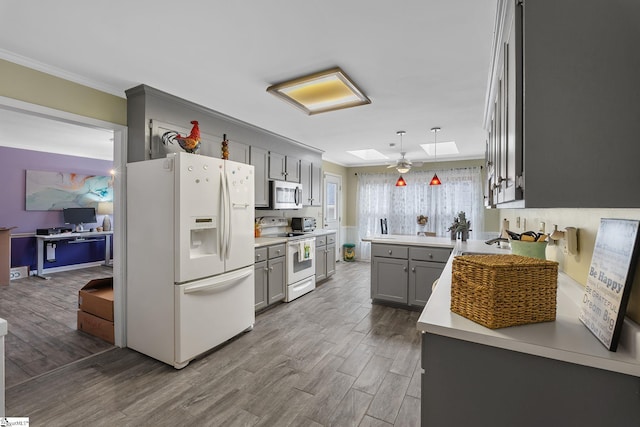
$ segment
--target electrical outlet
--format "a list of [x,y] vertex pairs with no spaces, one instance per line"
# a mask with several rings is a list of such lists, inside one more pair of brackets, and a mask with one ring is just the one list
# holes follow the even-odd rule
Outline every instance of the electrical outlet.
[[539,232],[541,233],[545,233],[545,222],[540,222],[539,225]]
[[520,224],[521,224],[519,215],[517,218],[516,216],[516,227],[519,228],[520,228]]

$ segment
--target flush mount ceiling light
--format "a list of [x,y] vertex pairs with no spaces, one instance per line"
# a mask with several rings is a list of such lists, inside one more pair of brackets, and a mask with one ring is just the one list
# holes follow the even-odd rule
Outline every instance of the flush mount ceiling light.
[[328,70],[316,73],[280,83],[270,86],[267,91],[304,111],[310,115],[372,103],[371,101],[340,68],[336,67]]
[[[430,129],[434,134],[434,162],[436,161],[437,157],[437,133],[442,129],[438,127],[434,127]],[[434,173],[434,175],[430,182],[430,185],[441,185],[441,181],[438,177],[436,173]]]

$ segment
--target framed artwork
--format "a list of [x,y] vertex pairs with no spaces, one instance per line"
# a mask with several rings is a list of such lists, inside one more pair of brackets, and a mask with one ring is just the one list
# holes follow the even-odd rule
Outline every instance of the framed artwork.
[[612,219],[601,219],[588,276],[579,316],[582,322],[602,343],[609,351],[616,351],[635,273],[639,249],[638,241],[640,237],[639,229],[640,221],[636,220]]
[[69,172],[59,172],[26,170],[26,200],[25,209],[29,211],[38,211],[59,210],[72,207],[92,207],[96,208],[99,202],[113,201],[113,177],[109,176],[85,175]]

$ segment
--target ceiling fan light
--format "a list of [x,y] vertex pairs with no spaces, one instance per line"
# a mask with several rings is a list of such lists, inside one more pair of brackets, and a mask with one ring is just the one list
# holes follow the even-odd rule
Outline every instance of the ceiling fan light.
[[434,172],[434,175],[429,184],[430,185],[441,185],[441,182],[438,176]]
[[407,184],[405,180],[403,178],[401,174],[397,181],[395,185],[397,187],[403,187],[407,186]]
[[399,166],[395,169],[397,169],[398,173],[403,174],[409,172],[410,168],[409,166],[403,165],[401,166]]

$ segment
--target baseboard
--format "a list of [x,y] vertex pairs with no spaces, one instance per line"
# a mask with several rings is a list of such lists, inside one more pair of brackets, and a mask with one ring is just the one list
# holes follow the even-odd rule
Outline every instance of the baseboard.
[[[81,269],[93,267],[105,265],[103,261],[97,261],[95,262],[83,263],[57,267],[47,268],[43,268],[43,274],[48,274],[66,271],[69,271]],[[37,275],[37,270],[30,270],[30,275]]]

